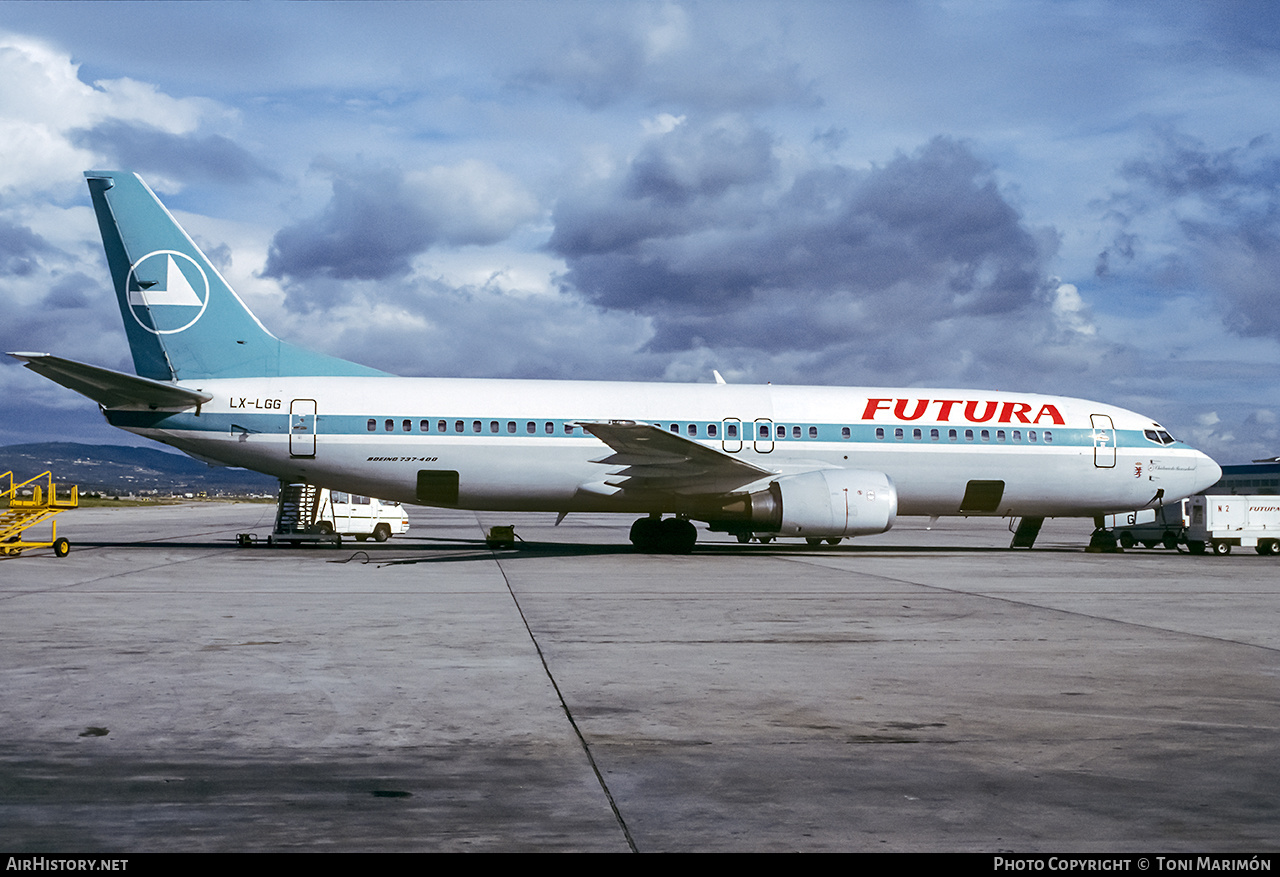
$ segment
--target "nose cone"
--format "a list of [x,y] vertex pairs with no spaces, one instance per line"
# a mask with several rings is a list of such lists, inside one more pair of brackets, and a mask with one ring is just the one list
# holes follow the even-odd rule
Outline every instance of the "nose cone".
[[1213,460],[1201,452],[1196,452],[1196,459],[1197,463],[1194,480],[1195,485],[1192,494],[1201,492],[1219,481],[1222,476],[1222,468]]

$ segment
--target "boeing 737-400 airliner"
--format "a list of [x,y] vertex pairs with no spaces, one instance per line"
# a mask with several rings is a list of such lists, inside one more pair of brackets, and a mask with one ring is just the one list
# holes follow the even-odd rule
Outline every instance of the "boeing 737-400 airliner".
[[256,470],[282,479],[421,505],[477,510],[640,513],[630,537],[641,550],[685,552],[696,542],[695,520],[741,539],[801,536],[813,543],[887,531],[899,515],[1021,517],[1017,544],[1030,545],[1045,516],[1093,517],[1171,502],[1215,483],[1220,467],[1147,417],[1109,405],[1071,398],[990,391],[400,377],[284,343],[264,328],[140,177],[128,172],[86,173],[137,375],[130,375],[42,353],[13,353],[29,368],[98,402],[109,423],[209,461]]

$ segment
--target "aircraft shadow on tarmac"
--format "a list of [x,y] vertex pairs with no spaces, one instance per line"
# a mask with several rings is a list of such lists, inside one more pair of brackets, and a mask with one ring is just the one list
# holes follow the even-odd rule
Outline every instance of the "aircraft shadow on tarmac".
[[[236,550],[252,552],[288,552],[295,556],[313,556],[331,563],[374,564],[378,567],[424,563],[451,563],[518,559],[522,557],[594,557],[623,555],[697,558],[720,556],[755,557],[777,556],[782,557],[872,555],[971,554],[1011,553],[1014,549],[997,546],[950,546],[850,545],[813,547],[803,544],[774,543],[762,544],[698,543],[688,555],[652,555],[638,551],[630,544],[602,544],[564,543],[520,540],[514,547],[491,547],[482,539],[453,539],[441,537],[418,537],[412,540],[397,540],[397,544],[382,544],[355,548],[345,545],[320,544],[283,547],[260,543],[236,546]],[[228,548],[228,539],[140,542],[78,541],[76,548],[205,549]],[[1033,549],[1037,553],[1080,553],[1084,547],[1056,545]]]

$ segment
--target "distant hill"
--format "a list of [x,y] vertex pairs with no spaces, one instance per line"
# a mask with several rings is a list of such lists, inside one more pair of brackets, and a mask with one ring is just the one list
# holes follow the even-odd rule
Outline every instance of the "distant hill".
[[246,470],[210,466],[186,456],[148,448],[70,443],[39,443],[0,447],[0,473],[13,470],[16,480],[23,480],[49,470],[58,484],[77,484],[83,494],[93,491],[124,494],[156,491],[163,494],[204,491],[210,494],[275,494],[278,489],[278,479]]

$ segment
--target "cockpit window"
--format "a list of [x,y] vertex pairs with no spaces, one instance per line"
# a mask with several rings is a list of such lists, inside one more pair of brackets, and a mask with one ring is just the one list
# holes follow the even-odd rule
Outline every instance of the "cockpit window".
[[1163,429],[1147,429],[1143,431],[1145,439],[1160,445],[1168,445],[1177,442],[1168,432]]

